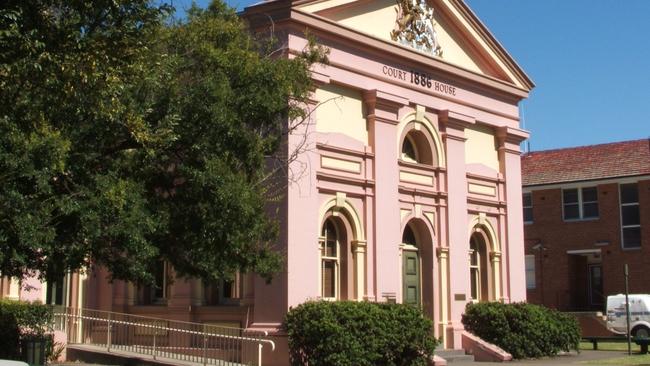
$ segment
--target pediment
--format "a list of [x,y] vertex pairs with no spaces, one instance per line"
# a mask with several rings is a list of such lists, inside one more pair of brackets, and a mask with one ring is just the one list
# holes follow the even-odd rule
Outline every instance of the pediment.
[[314,1],[298,1],[294,7],[302,11],[323,17],[343,26],[379,39],[398,44],[404,47],[412,48],[440,60],[476,73],[498,79],[524,89],[532,89],[533,83],[494,38],[462,0],[319,0]]

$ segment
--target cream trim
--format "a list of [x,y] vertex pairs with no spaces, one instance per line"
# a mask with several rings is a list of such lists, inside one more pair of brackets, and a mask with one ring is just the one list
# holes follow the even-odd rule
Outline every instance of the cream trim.
[[496,196],[496,188],[495,186],[491,186],[473,183],[468,183],[468,192],[487,196],[492,196],[492,197]]
[[399,177],[401,181],[414,183],[423,185],[432,186],[433,184],[433,177],[425,175],[408,172],[404,171],[400,171]]
[[335,158],[327,156],[321,156],[321,167],[326,168],[343,171],[355,173],[361,173],[361,164],[360,162],[343,159]]

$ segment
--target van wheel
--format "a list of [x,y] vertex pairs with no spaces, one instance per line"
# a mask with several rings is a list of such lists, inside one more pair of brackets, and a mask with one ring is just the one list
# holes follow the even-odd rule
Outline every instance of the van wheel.
[[633,335],[634,337],[645,338],[650,338],[650,329],[644,326],[639,326],[633,330]]

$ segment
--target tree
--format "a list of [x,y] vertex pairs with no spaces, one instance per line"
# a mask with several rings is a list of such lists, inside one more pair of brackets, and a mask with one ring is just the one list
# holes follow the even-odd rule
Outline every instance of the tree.
[[282,258],[272,247],[277,225],[264,211],[270,195],[265,158],[272,155],[288,156],[283,146],[290,122],[306,117],[302,107],[311,89],[310,64],[323,59],[324,51],[314,46],[296,58],[270,56],[278,46],[273,39],[257,39],[250,35],[234,11],[218,0],[204,10],[193,8],[184,21],[170,20],[171,7],[144,0],[8,0],[0,7],[0,273],[17,277],[36,269],[41,277],[53,279],[70,270],[79,270],[92,263],[106,267],[115,279],[151,282],[150,270],[157,260],[168,260],[180,275],[210,279],[229,278],[237,271],[254,271],[268,278],[281,267]]

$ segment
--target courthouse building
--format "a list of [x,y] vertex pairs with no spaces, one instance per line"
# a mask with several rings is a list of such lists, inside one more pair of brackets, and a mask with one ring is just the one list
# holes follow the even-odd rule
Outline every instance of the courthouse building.
[[647,271],[650,265],[650,139],[637,140],[529,153],[522,157],[523,192],[526,250],[527,289],[528,301],[567,311],[605,311],[606,296],[625,292],[624,265],[629,264],[629,285],[631,293],[650,293]]
[[[88,307],[190,321],[235,325],[251,330],[266,330],[282,345],[281,324],[288,309],[311,299],[395,302],[419,305],[433,322],[435,336],[443,339],[445,349],[462,349],[463,329],[460,319],[467,303],[478,301],[525,301],[526,295],[522,202],[520,144],[529,134],[521,129],[518,103],[529,95],[533,83],[462,0],[311,0],[262,2],[245,9],[242,15],[255,30],[268,31],[270,24],[291,58],[307,46],[306,30],[330,51],[328,65],[315,66],[312,73],[316,86],[312,96],[311,119],[290,137],[289,148],[305,142],[307,147],[290,168],[301,173],[289,182],[280,212],[281,231],[278,249],[286,254],[286,267],[270,284],[250,274],[240,276],[236,281],[205,284],[195,280],[173,279],[173,268],[160,264],[157,286],[140,287],[120,282],[107,284],[101,268],[83,277],[75,275],[50,289],[47,300]],[[82,282],[81,290],[69,291]]]

